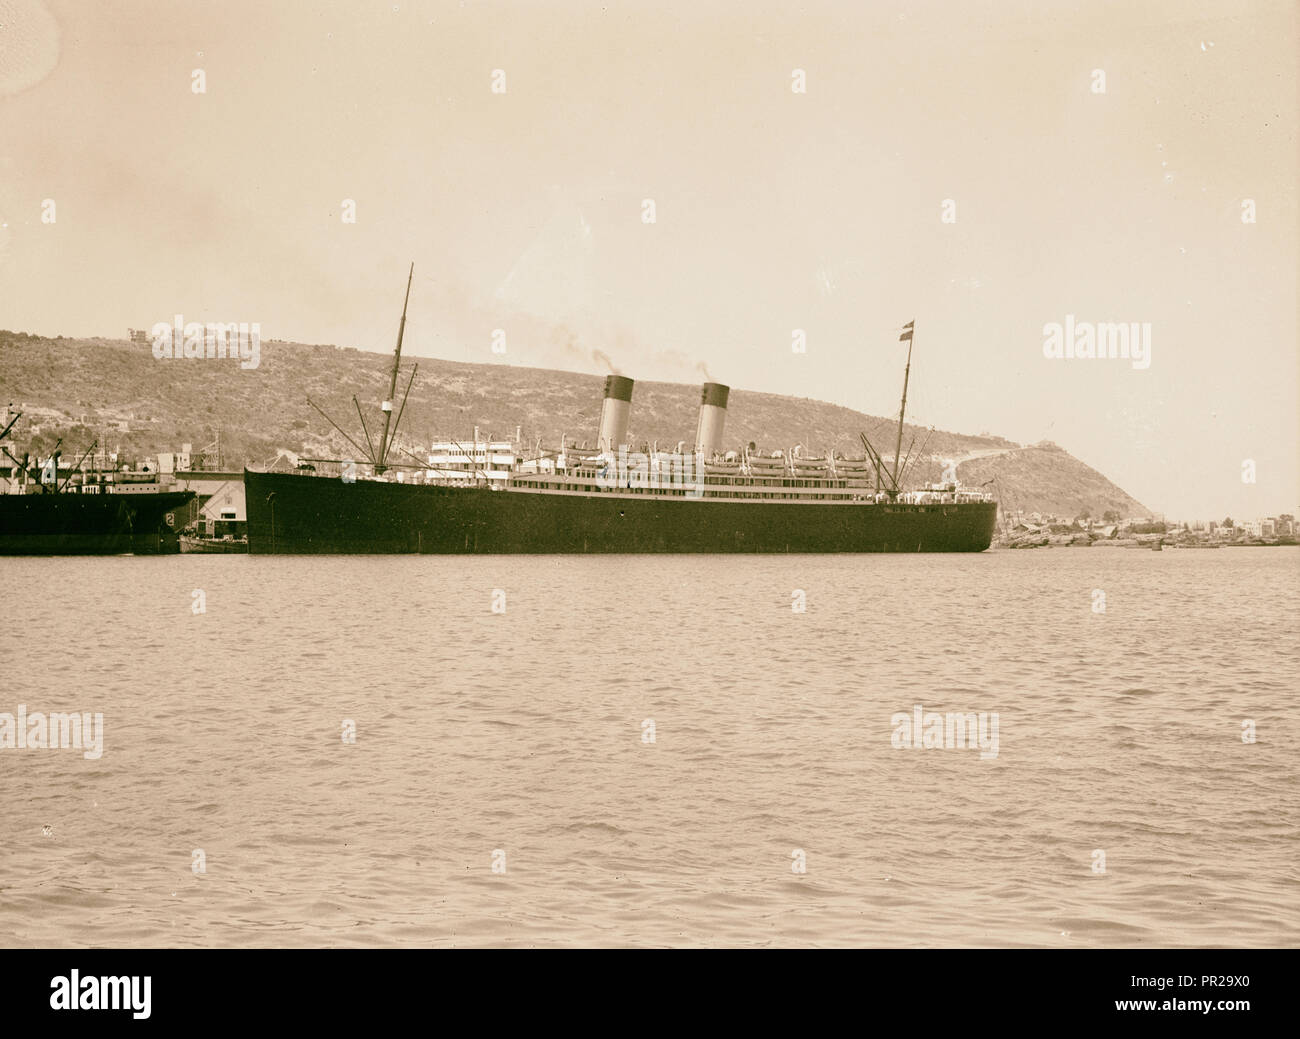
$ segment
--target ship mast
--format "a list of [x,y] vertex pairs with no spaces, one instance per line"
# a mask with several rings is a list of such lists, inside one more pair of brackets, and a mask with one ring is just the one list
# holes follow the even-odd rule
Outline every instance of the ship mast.
[[384,415],[384,425],[379,444],[379,449],[375,467],[377,474],[386,470],[386,458],[389,446],[388,439],[401,356],[401,351],[412,279],[413,279],[413,262],[408,277],[408,282],[397,339],[388,397],[382,404]]
[[[384,421],[380,439],[377,445],[373,442],[360,405],[354,395],[353,402],[361,422],[365,443],[364,447],[345,432],[322,408],[308,397],[307,402],[362,456],[368,459],[377,476],[391,469],[430,468],[422,463],[418,466],[398,464],[390,466],[386,459],[393,447],[413,382],[418,369],[418,364],[413,367],[405,389],[402,404],[394,421],[392,412],[401,360],[401,352],[415,265],[411,263],[398,333],[388,395],[382,403]],[[339,463],[339,459],[304,458],[300,460]],[[410,454],[399,447],[403,454]]]
[[904,424],[904,419],[908,381],[910,370],[910,362],[914,332],[914,320],[905,325],[898,341],[908,341],[908,351],[902,395],[894,461],[893,481],[896,492],[898,488],[899,461]]

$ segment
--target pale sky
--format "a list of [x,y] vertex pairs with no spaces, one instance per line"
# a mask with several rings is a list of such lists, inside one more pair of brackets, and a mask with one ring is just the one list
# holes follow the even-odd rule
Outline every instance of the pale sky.
[[[824,399],[880,415],[896,413],[905,350],[894,329],[917,320],[908,417],[952,431],[1054,440],[1154,509],[1179,518],[1247,518],[1295,510],[1300,499],[1297,346],[1297,15],[1293,2],[1058,2],[637,2],[116,2],[0,0],[0,327],[49,335],[115,335],[171,319],[261,322],[263,336],[391,351],[408,262],[417,265],[405,354],[604,373],[597,349],[633,378],[700,382]],[[1153,362],[1143,371],[1122,360],[1045,359],[1044,324],[1076,322],[1150,322]],[[506,330],[506,355],[491,353],[493,329]],[[791,351],[792,329],[807,331],[807,353]],[[343,199],[356,201],[356,224],[341,221]],[[1256,484],[1242,483],[1243,460],[1255,461]],[[42,223],[43,200],[55,201],[55,223]],[[505,93],[492,93],[494,69],[505,71]],[[655,200],[655,223],[643,222],[643,199]],[[806,94],[792,91],[794,69],[806,75]],[[940,220],[946,199],[955,202],[955,224]]]

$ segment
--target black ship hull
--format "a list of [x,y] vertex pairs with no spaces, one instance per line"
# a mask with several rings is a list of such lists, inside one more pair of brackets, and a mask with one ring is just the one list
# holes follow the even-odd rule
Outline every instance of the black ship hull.
[[992,501],[934,505],[695,500],[687,497],[555,494],[468,487],[407,484],[245,471],[249,551],[254,554],[402,553],[447,554],[980,552],[990,547],[998,506]]
[[0,555],[69,555],[166,554],[179,552],[179,530],[193,520],[197,506],[194,491],[141,494],[0,494]]

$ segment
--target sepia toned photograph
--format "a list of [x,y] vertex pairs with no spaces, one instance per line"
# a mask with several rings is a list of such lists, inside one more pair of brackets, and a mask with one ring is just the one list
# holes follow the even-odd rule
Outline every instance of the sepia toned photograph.
[[[1297,7],[1293,0],[629,0],[110,0],[0,0],[0,757],[0,946],[13,950],[734,949],[1264,950],[1300,946],[1300,763],[1295,745],[1300,666]],[[1127,971],[1104,1000],[1157,1000],[1149,1009],[1250,1016],[1248,987],[1175,985]],[[67,958],[37,1002],[148,1018],[148,995]]]

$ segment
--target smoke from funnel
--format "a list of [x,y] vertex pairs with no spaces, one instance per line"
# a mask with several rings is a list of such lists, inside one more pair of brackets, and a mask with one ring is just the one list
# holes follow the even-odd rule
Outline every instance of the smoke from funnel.
[[619,374],[616,367],[605,353],[597,349],[592,349],[592,356],[593,360],[604,365],[610,374]]

